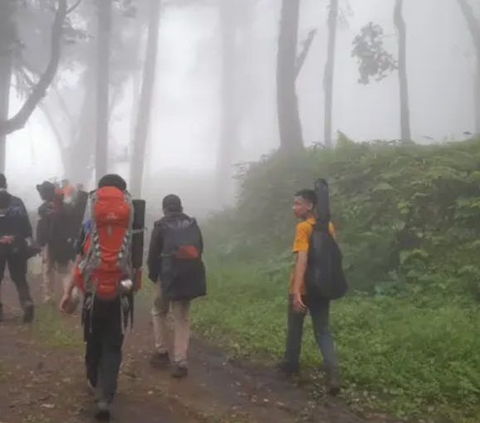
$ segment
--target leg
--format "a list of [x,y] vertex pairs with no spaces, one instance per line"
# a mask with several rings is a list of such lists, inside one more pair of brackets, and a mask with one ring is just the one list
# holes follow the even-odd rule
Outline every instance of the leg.
[[42,248],[41,257],[42,255],[42,288],[43,292],[44,302],[50,302],[54,294],[54,264],[50,252],[48,245],[47,245]]
[[330,371],[338,368],[338,360],[334,345],[334,342],[329,329],[329,315],[330,305],[328,300],[319,300],[309,309],[312,320],[315,338],[323,357],[325,370]]
[[60,285],[62,288],[62,292],[64,292],[68,286],[70,281],[71,273],[70,264],[57,264],[54,274],[55,276],[55,285]]
[[98,376],[99,366],[102,350],[101,340],[99,338],[97,321],[91,320],[90,311],[86,315],[86,320],[84,328],[85,350],[85,362],[87,379],[92,387],[96,388],[98,384]]
[[108,403],[112,402],[117,389],[118,378],[122,359],[122,347],[124,338],[121,317],[121,300],[115,301],[102,304],[98,301],[96,305],[97,309],[100,307],[104,308],[105,312],[100,311],[102,318],[101,346],[100,370],[99,374],[100,378],[101,395],[101,399]]
[[6,264],[6,259],[5,255],[1,254],[0,257],[0,321],[3,321],[4,316],[3,311],[3,305],[1,299],[1,282],[3,281]]
[[7,259],[10,276],[16,286],[18,293],[20,305],[21,305],[24,311],[24,322],[29,323],[33,320],[34,314],[34,308],[26,276],[27,274],[27,258],[21,254],[10,254]]
[[155,349],[158,354],[164,354],[168,353],[168,325],[167,320],[170,304],[169,300],[162,291],[161,282],[157,282],[157,292],[151,312],[152,316],[153,327],[155,342]]
[[292,297],[289,295],[288,308],[288,325],[286,343],[283,366],[285,371],[289,373],[298,373],[301,350],[301,346],[303,334],[303,329],[305,314],[303,313],[298,313],[293,310],[292,303]]
[[172,310],[174,322],[174,364],[179,367],[187,369],[187,359],[190,336],[190,322],[189,317],[190,301],[174,301],[172,304]]

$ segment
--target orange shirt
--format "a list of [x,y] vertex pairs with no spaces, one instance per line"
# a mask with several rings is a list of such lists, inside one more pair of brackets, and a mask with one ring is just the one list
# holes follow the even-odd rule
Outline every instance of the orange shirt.
[[[316,221],[315,217],[310,217],[309,219],[302,221],[297,224],[296,229],[292,252],[296,254],[300,252],[308,252],[309,248],[310,240],[313,230],[313,226],[315,225]],[[294,273],[293,271],[290,278],[290,293],[294,292],[293,291]],[[329,231],[332,236],[335,237],[335,231],[334,226],[330,221],[329,226]],[[306,293],[304,283],[302,283],[301,293],[304,294]]]

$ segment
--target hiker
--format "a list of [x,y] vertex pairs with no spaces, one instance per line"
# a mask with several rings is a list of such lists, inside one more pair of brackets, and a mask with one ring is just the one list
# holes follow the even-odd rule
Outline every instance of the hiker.
[[[323,356],[324,368],[327,378],[328,388],[331,394],[336,395],[340,391],[339,376],[339,367],[338,360],[334,345],[334,341],[329,330],[329,316],[330,300],[326,298],[309,296],[305,284],[305,278],[308,268],[311,264],[309,260],[310,244],[316,221],[314,210],[317,203],[317,196],[314,190],[303,189],[295,194],[293,205],[293,214],[301,221],[297,224],[293,248],[293,252],[295,256],[295,265],[294,272],[291,278],[288,311],[288,325],[285,351],[283,360],[279,365],[279,369],[286,374],[291,376],[299,373],[299,363],[305,315],[309,312],[312,320],[315,339]],[[329,220],[326,226],[330,236],[334,238],[335,234],[333,225]]]
[[[71,266],[75,257],[75,242],[78,236],[86,202],[83,197],[77,196],[73,197],[74,192],[67,180],[64,180],[64,188],[58,188],[51,182],[45,181],[36,187],[43,202],[38,210],[39,218],[37,226],[37,241],[42,249],[42,286],[44,303],[52,302],[57,284],[62,286],[63,291],[67,287],[70,280]],[[77,201],[80,197],[83,201]]]
[[98,189],[90,194],[87,217],[83,226],[81,240],[72,278],[60,303],[60,310],[65,313],[71,313],[75,306],[72,299],[73,292],[76,287],[84,293],[82,320],[86,350],[85,358],[87,378],[90,387],[96,391],[97,410],[96,415],[97,420],[110,420],[110,405],[115,396],[122,357],[122,346],[128,322],[133,319],[133,294],[138,281],[136,277],[138,270],[132,268],[131,248],[132,228],[134,217],[134,211],[125,181],[119,175],[106,175],[99,181]]
[[[196,220],[184,214],[180,198],[175,195],[168,195],[163,200],[163,209],[164,217],[156,222],[151,237],[148,257],[149,279],[156,284],[156,296],[152,310],[152,315],[155,343],[155,351],[151,359],[151,365],[160,368],[169,366],[171,357],[173,366],[171,375],[175,378],[185,378],[188,374],[187,356],[190,334],[189,312],[191,300],[206,295],[206,284],[205,269],[202,261],[203,245],[202,235]],[[168,344],[168,326],[167,319],[170,308],[173,315],[173,354],[170,358]]]
[[[3,279],[5,271],[7,265],[12,280],[16,286],[21,306],[23,309],[23,319],[24,323],[31,323],[34,317],[34,305],[30,293],[29,286],[27,280],[27,265],[28,259],[35,253],[32,253],[33,249],[32,229],[27,211],[22,200],[10,194],[7,190],[7,182],[4,174],[0,174],[0,284]],[[0,301],[0,321],[3,320],[3,307]]]

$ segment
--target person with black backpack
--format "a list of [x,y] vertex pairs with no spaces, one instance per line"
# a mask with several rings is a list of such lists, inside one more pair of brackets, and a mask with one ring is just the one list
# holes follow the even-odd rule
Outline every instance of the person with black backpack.
[[293,250],[295,257],[295,269],[291,278],[288,315],[288,326],[285,352],[283,361],[279,365],[280,370],[290,376],[298,373],[304,322],[305,317],[308,311],[312,320],[315,339],[322,354],[329,392],[334,396],[340,392],[339,369],[339,364],[329,326],[330,301],[344,295],[346,291],[346,283],[341,265],[341,255],[335,240],[335,231],[330,219],[328,200],[328,188],[317,181],[316,187],[317,194],[314,190],[304,189],[294,195],[293,213],[301,221],[297,224]]
[[[0,174],[0,284],[3,279],[7,264],[9,269],[10,277],[16,286],[19,298],[24,314],[23,319],[24,323],[31,323],[34,317],[34,306],[27,279],[27,265],[28,259],[34,255],[36,251],[33,245],[32,233],[32,229],[29,217],[23,202],[21,199],[10,194],[7,190],[7,182],[4,174]],[[0,321],[3,320],[3,307],[0,302]]]
[[[190,334],[189,310],[191,300],[206,295],[206,281],[204,264],[202,260],[203,246],[202,234],[196,220],[184,214],[180,198],[175,195],[168,195],[163,200],[163,207],[164,217],[156,222],[151,237],[148,257],[149,279],[157,285],[157,293],[152,310],[152,315],[156,350],[151,359],[151,365],[158,368],[166,367],[172,361],[172,377],[177,378],[186,377],[188,373],[187,358]],[[168,327],[167,318],[170,308],[173,315],[173,355],[171,358],[168,351]]]

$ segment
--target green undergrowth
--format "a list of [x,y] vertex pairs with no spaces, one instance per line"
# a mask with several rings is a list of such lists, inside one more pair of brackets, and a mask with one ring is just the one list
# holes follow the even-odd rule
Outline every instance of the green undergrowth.
[[81,330],[79,329],[80,323],[78,315],[70,316],[62,316],[55,306],[45,305],[37,308],[36,313],[36,317],[32,329],[38,340],[48,348],[62,349],[69,348],[78,348],[83,345],[83,341]]
[[[281,357],[285,340],[288,274],[292,266],[291,249],[295,222],[291,215],[292,196],[298,189],[312,187],[316,177],[326,178],[330,186],[332,216],[344,257],[344,265],[351,288],[349,296],[332,306],[332,328],[337,340],[345,386],[344,397],[354,405],[365,409],[384,410],[405,420],[462,423],[480,422],[480,314],[478,310],[480,295],[480,140],[422,146],[412,143],[390,142],[356,143],[342,137],[334,150],[314,149],[288,156],[278,153],[240,167],[238,200],[234,207],[214,215],[204,226],[210,274],[208,299],[196,302],[194,320],[198,330],[210,339],[227,347],[234,355],[267,359],[270,364]],[[306,371],[313,371],[321,365],[308,322],[302,360]]]
[[[345,398],[355,404],[361,396],[362,408],[386,410],[398,417],[412,419],[429,416],[435,421],[472,423],[480,421],[480,406],[478,400],[480,392],[480,315],[476,307],[462,303],[428,304],[428,299],[408,297],[400,298],[356,295],[334,303],[332,307],[332,329],[335,335],[341,361],[342,374],[346,389]],[[209,340],[225,347],[230,353],[243,358],[258,359],[271,364],[282,357],[286,327],[286,299],[287,277],[271,277],[254,265],[221,264],[210,261],[209,297],[196,302],[193,311],[194,328]],[[313,338],[310,323],[307,318],[302,360],[305,372],[314,372],[321,367],[321,358]],[[435,416],[444,420],[435,420]]]

